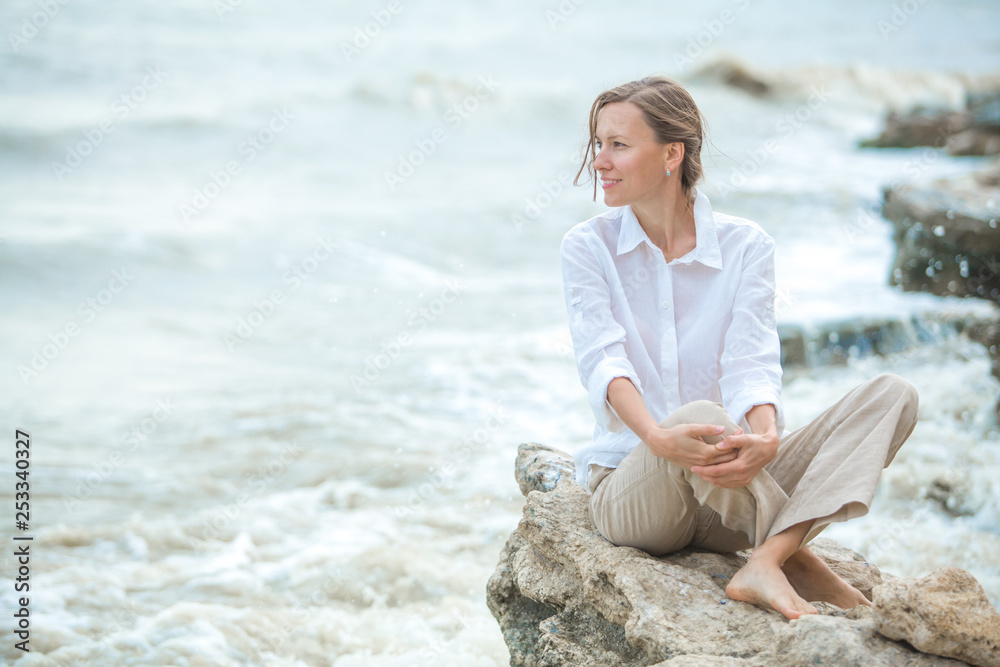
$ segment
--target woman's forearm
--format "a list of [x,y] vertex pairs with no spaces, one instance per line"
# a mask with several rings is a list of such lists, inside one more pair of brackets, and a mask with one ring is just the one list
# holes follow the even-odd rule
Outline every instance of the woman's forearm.
[[653,455],[664,458],[686,469],[696,466],[712,465],[733,460],[737,455],[737,451],[720,449],[713,445],[706,444],[704,436],[719,436],[725,428],[721,425],[709,424],[682,424],[667,428],[661,427],[648,411],[635,385],[627,377],[617,377],[609,383],[607,399],[621,420],[646,444]]
[[624,424],[648,444],[648,435],[652,429],[657,428],[658,424],[648,411],[635,385],[627,377],[617,377],[610,381],[607,392],[607,400]]
[[773,433],[777,435],[776,430],[776,410],[773,404],[768,403],[753,406],[746,414],[747,422],[754,434],[763,435],[769,433]]

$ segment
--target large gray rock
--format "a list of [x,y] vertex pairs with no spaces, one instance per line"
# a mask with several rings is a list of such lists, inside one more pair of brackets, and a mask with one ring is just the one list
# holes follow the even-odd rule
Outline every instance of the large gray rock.
[[876,586],[874,590],[874,620],[877,631],[889,637],[906,641],[922,651],[956,658],[981,667],[1000,667],[1000,614],[993,608],[980,584],[969,573],[957,568],[950,567],[938,570],[920,579],[897,580]]
[[[988,169],[961,177],[937,180],[928,186],[902,185],[886,188],[884,192],[883,215],[893,223],[897,250],[889,282],[907,291],[921,291],[943,296],[977,297],[1000,305],[1000,160]],[[968,320],[964,334],[985,346],[991,358],[993,375],[1000,380],[1000,318]],[[1000,416],[1000,402],[996,410]]]
[[902,185],[886,188],[884,192],[883,215],[895,225],[894,236],[897,252],[889,282],[907,291],[923,291],[939,295],[972,296],[996,302],[1000,299],[1000,185],[992,185],[982,176],[970,175],[953,179],[940,179],[925,187]]
[[[501,628],[510,651],[512,667],[634,665],[672,667],[731,665],[754,667],[815,664],[864,667],[884,665],[928,666],[964,664],[950,659],[925,654],[876,633],[870,609],[862,606],[848,612],[817,602],[822,614],[789,621],[778,613],[728,599],[723,589],[745,561],[746,554],[724,554],[688,549],[657,559],[638,549],[614,546],[597,532],[588,513],[588,493],[573,481],[571,457],[549,447],[530,443],[521,445],[515,468],[520,487],[528,492],[522,520],[507,542],[487,587],[487,604]],[[855,586],[867,594],[884,581],[878,569],[858,554],[829,540],[816,540],[812,549]]]

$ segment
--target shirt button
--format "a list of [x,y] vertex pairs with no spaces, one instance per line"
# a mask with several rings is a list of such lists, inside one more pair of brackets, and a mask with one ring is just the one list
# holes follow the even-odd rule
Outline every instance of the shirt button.
[[664,301],[661,305],[662,305],[662,308],[667,309],[669,309],[670,305],[669,302]]

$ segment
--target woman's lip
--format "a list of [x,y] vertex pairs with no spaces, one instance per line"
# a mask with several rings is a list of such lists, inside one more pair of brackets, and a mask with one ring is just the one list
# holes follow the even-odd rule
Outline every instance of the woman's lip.
[[609,182],[606,182],[602,180],[602,189],[606,189],[616,184],[621,181],[621,179],[617,179]]

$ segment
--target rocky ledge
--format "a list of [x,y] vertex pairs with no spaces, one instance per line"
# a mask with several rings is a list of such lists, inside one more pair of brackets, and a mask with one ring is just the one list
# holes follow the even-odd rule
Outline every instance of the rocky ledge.
[[886,119],[884,129],[879,137],[861,142],[862,147],[903,148],[922,146],[942,147],[953,156],[974,156],[995,155],[1000,153],[1000,90],[995,79],[979,90],[971,90],[966,94],[965,109],[959,110],[919,106],[905,113],[891,111]]
[[527,499],[519,525],[507,541],[487,588],[487,602],[503,633],[511,655],[511,666],[537,667],[560,666],[732,666],[837,665],[842,667],[884,665],[927,666],[968,664],[1000,667],[1000,617],[972,576],[950,567],[923,579],[896,579],[884,574],[862,556],[830,540],[815,540],[811,546],[835,571],[876,602],[874,609],[860,607],[847,611],[819,602],[820,614],[789,621],[777,613],[728,599],[723,589],[745,561],[748,553],[726,554],[687,549],[658,559],[635,548],[614,546],[598,534],[589,516],[587,492],[575,483],[572,457],[542,444],[521,444],[514,474]]
[[1000,161],[984,171],[956,178],[939,179],[927,185],[898,185],[884,189],[883,215],[893,223],[897,253],[889,282],[908,291],[925,291],[941,296],[972,296],[997,303],[1000,299]]
[[[1000,160],[985,170],[959,177],[938,179],[925,186],[901,185],[884,188],[883,215],[894,224],[894,239],[897,249],[889,283],[907,291],[921,291],[943,296],[976,297],[1000,306]],[[993,376],[1000,380],[1000,317],[968,321],[966,335],[984,345],[990,354]],[[1000,415],[1000,402],[996,407]]]

